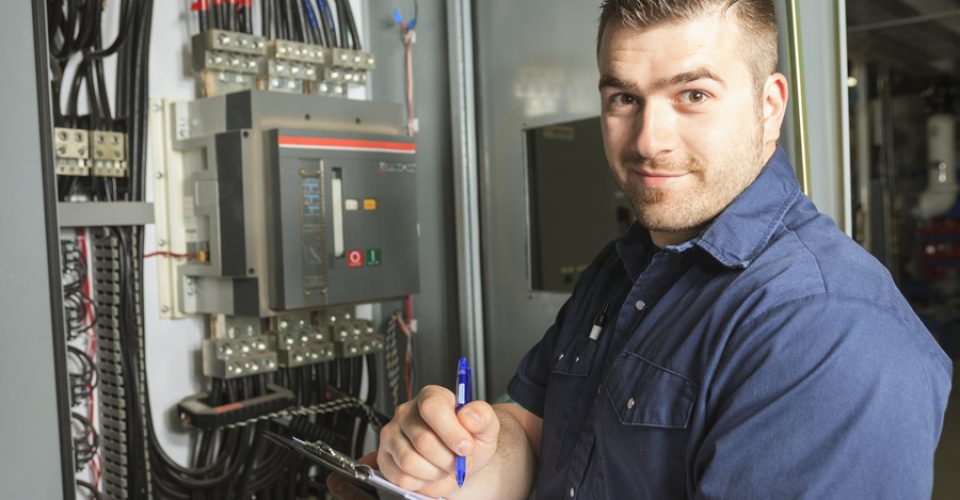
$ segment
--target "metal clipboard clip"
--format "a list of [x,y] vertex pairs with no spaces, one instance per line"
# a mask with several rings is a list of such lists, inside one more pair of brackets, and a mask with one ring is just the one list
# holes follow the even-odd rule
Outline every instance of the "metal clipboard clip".
[[408,500],[444,500],[425,496],[399,487],[388,481],[375,469],[359,462],[347,455],[338,451],[328,444],[322,441],[307,442],[296,438],[289,438],[269,431],[265,437],[277,444],[291,448],[330,470],[350,477],[377,490],[382,498],[398,497]]

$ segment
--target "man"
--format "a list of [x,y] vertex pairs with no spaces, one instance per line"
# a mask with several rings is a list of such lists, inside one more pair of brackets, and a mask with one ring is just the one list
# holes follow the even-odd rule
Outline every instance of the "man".
[[[775,72],[777,27],[770,0],[607,0],[602,6],[598,53],[603,135],[611,171],[634,207],[638,223],[620,240],[605,247],[584,275],[548,333],[524,358],[508,390],[512,402],[494,405],[476,401],[455,414],[455,396],[445,388],[427,387],[383,429],[377,462],[386,477],[395,483],[431,496],[454,498],[525,498],[534,487],[539,498],[929,498],[932,485],[932,463],[949,389],[951,364],[909,307],[882,266],[836,228],[800,191],[790,164],[777,143],[789,92],[784,76]],[[467,480],[461,490],[455,483],[455,453],[467,456]],[[602,326],[598,339],[589,335],[595,324]],[[608,308],[606,322],[597,313]]]

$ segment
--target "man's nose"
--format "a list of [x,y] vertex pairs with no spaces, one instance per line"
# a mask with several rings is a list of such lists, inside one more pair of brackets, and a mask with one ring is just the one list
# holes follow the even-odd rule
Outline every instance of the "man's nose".
[[646,103],[637,124],[636,137],[636,147],[638,152],[642,157],[651,159],[670,152],[675,148],[677,140],[676,122],[672,107],[667,103],[654,102]]

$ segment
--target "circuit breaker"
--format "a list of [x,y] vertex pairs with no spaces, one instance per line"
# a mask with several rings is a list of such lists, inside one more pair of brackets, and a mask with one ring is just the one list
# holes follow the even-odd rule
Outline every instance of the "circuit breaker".
[[159,237],[168,236],[170,250],[186,258],[170,266],[168,277],[176,312],[268,317],[287,311],[354,303],[375,302],[416,293],[419,289],[418,228],[416,201],[416,144],[403,133],[403,114],[400,105],[318,96],[257,91],[248,91],[167,106],[171,137],[166,186],[162,192],[169,219],[158,222]]
[[327,132],[322,134],[294,129],[277,129],[266,132],[269,197],[267,228],[271,259],[270,306],[278,311],[405,295],[418,288],[415,143],[409,139],[383,135]]

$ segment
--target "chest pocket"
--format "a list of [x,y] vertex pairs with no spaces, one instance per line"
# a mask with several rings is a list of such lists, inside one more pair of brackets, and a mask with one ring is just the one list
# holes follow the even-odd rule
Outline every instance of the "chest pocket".
[[604,384],[610,404],[621,424],[629,426],[643,426],[670,429],[687,429],[698,388],[692,381],[677,373],[656,365],[636,353],[622,353],[608,374]]
[[571,424],[575,412],[584,410],[580,403],[588,377],[593,367],[598,346],[596,342],[589,339],[585,335],[570,344],[555,360],[553,369],[550,376],[549,387],[546,403],[541,458],[543,465],[551,469],[556,467],[567,439],[572,431]]

